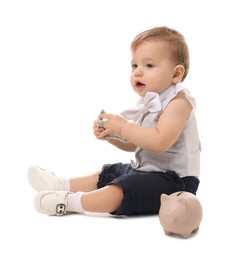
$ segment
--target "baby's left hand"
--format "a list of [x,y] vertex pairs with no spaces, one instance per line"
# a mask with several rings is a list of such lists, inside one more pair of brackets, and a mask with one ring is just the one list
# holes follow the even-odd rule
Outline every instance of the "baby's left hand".
[[100,138],[104,137],[109,134],[120,135],[121,135],[122,128],[128,121],[123,117],[119,115],[109,114],[103,113],[99,115],[99,119],[103,120],[104,118],[103,126],[105,130],[100,134]]

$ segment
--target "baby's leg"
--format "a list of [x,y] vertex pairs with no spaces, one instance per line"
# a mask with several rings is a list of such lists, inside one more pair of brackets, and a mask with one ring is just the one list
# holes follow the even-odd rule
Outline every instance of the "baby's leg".
[[81,191],[86,192],[92,191],[97,189],[97,185],[100,172],[99,170],[98,172],[88,175],[80,177],[78,177],[70,179],[70,191],[73,192]]
[[47,170],[39,167],[40,166],[31,166],[28,171],[28,178],[29,182],[33,188],[37,191],[57,191],[62,190],[74,192],[79,191],[87,192],[90,191],[97,189],[98,175],[99,177],[100,172],[97,172],[93,174],[87,176],[70,179],[61,178],[57,177],[54,173]]
[[82,206],[85,211],[94,212],[108,213],[118,211],[116,210],[120,207],[123,197],[123,192],[122,188],[116,185],[109,185],[104,187],[90,192],[84,193],[81,199]]
[[34,201],[37,211],[44,214],[53,215],[62,215],[75,212],[76,213],[92,212],[103,213],[108,213],[117,211],[120,206],[122,202],[123,197],[123,193],[122,188],[116,185],[110,185],[93,191],[87,192],[77,192],[73,193],[65,191],[42,191],[37,194]]

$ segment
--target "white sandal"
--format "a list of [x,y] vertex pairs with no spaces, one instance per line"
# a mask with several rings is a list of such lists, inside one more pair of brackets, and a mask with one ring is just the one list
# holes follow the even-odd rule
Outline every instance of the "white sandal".
[[64,191],[40,191],[36,196],[34,200],[34,205],[37,211],[40,213],[51,215],[61,216],[63,215],[73,213],[71,212],[67,212],[67,195],[71,193],[70,192]]
[[28,171],[28,178],[29,182],[34,189],[39,192],[40,191],[45,190],[47,191],[64,190],[63,185],[63,184],[60,179],[57,178],[54,173],[41,168],[38,166],[31,166]]

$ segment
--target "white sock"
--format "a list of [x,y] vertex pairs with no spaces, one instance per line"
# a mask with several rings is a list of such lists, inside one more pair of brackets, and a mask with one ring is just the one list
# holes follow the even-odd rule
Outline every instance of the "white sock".
[[81,198],[84,193],[85,192],[75,192],[77,193],[68,194],[67,199],[67,211],[82,213],[84,212],[84,210],[82,206],[81,199]]
[[62,182],[64,190],[66,191],[70,191],[70,179],[61,178],[60,181]]

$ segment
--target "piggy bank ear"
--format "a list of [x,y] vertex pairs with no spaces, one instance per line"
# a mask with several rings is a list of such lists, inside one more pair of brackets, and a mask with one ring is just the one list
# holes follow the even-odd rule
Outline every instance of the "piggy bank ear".
[[169,196],[166,194],[161,194],[160,200],[161,198],[161,204],[164,202],[169,200]]
[[188,203],[186,198],[181,198],[177,201],[180,203],[186,208],[187,207],[187,203]]

